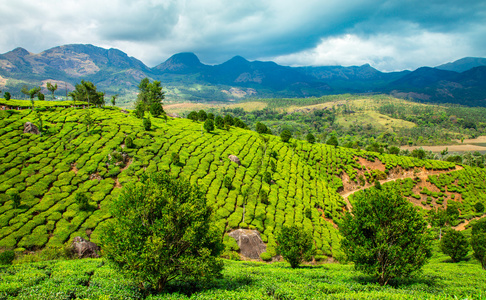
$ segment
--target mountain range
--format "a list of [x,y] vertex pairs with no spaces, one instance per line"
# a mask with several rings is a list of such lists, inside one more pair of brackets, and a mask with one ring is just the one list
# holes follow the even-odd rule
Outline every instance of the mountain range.
[[412,98],[420,101],[433,102],[454,103],[472,106],[486,106],[486,58],[475,58],[469,57],[435,67],[423,67],[413,71],[389,72],[382,72],[368,65],[345,67],[341,66],[301,67],[291,67],[279,65],[273,62],[249,61],[239,55],[219,65],[205,65],[192,53],[183,53],[175,54],[164,62],[152,68],[138,60],[117,49],[106,49],[90,45],[75,44],[55,47],[38,54],[32,53],[20,47],[0,55],[0,90],[9,91],[15,96],[21,97],[20,90],[22,86],[39,85],[45,87],[47,82],[56,82],[60,87],[57,95],[62,95],[82,80],[90,80],[108,95],[119,94],[122,101],[127,105],[134,101],[138,83],[145,77],[161,81],[166,93],[166,99],[198,101],[227,101],[245,97],[303,97],[345,93],[389,93],[399,97]]

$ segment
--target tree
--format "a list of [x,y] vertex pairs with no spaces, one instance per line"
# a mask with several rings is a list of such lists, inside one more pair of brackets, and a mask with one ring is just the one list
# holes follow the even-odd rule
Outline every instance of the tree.
[[75,195],[75,201],[78,205],[80,210],[87,210],[89,207],[89,199],[86,193],[78,192]]
[[130,136],[126,136],[125,139],[125,146],[128,148],[134,148],[135,146],[133,140]]
[[468,247],[469,245],[467,240],[463,233],[459,231],[453,229],[449,229],[442,238],[440,242],[440,248],[443,253],[450,256],[454,263],[459,261],[463,259],[467,256],[468,252]]
[[484,218],[474,223],[472,230],[471,239],[470,243],[474,252],[474,256],[481,264],[483,269],[486,270],[486,219]]
[[339,143],[336,137],[337,136],[332,135],[327,141],[326,144],[329,145],[336,147],[340,144]]
[[222,129],[224,125],[224,121],[222,117],[219,115],[218,114],[215,118],[215,124],[217,128]]
[[234,126],[236,127],[245,129],[246,128],[246,124],[241,120],[238,118],[234,118]]
[[97,88],[92,82],[88,81],[81,80],[81,83],[77,84],[76,85],[72,95],[74,101],[88,102],[88,108],[91,104],[98,105],[104,105],[104,93],[97,91]]
[[154,117],[158,117],[164,113],[164,112],[163,108],[160,102],[155,102],[150,105],[150,109],[149,110],[152,116]]
[[257,122],[256,125],[256,129],[257,133],[262,134],[268,133],[267,132],[267,126],[260,122]]
[[112,95],[111,100],[112,107],[113,106],[117,105],[116,104],[116,99],[118,96],[118,94],[114,95]]
[[198,113],[195,111],[191,111],[187,116],[188,119],[190,119],[195,122],[198,120]]
[[135,105],[136,108],[139,108],[144,111],[149,111],[152,104],[157,103],[162,107],[162,102],[165,97],[162,89],[161,82],[156,80],[151,83],[148,78],[143,78],[140,83],[138,87],[139,91]]
[[355,263],[355,268],[376,278],[381,285],[386,285],[390,279],[402,276],[407,276],[420,269],[431,256],[430,240],[427,229],[427,224],[414,206],[406,199],[398,193],[394,185],[384,187],[380,190],[373,188],[368,189],[354,196],[352,214],[347,213],[340,227],[340,231],[343,236],[342,246],[349,259]]
[[204,122],[202,121],[206,121],[207,117],[207,113],[203,110],[200,110],[198,113],[198,120]]
[[227,116],[226,114],[223,120],[224,121],[224,125],[226,125],[230,126],[234,125],[234,121],[232,116],[228,114]]
[[143,126],[145,130],[146,131],[150,131],[152,124],[150,120],[150,118],[144,118],[143,121]]
[[214,122],[215,117],[213,113],[208,113],[207,116],[207,118],[213,120]]
[[214,123],[212,119],[206,119],[205,123],[204,124],[204,129],[209,133],[214,130]]
[[51,92],[52,96],[52,100],[55,100],[55,96],[54,94],[57,89],[58,89],[57,83],[53,85],[49,82],[47,82],[46,87],[47,85],[47,89]]
[[45,95],[43,93],[39,92],[38,91],[37,96],[38,100],[43,101],[45,100]]
[[315,143],[315,138],[313,134],[312,133],[308,133],[306,136],[306,140],[310,143],[312,144]]
[[164,173],[144,175],[140,182],[126,185],[121,194],[114,202],[111,208],[112,219],[102,228],[101,243],[106,258],[112,262],[121,271],[131,276],[142,284],[149,283],[159,292],[165,288],[167,283],[175,279],[183,281],[190,280],[198,281],[213,278],[221,273],[223,265],[219,256],[224,248],[221,238],[221,233],[214,227],[210,208],[202,191],[185,180],[176,178]]
[[283,258],[289,262],[292,268],[296,268],[298,266],[306,259],[310,259],[314,253],[313,246],[313,240],[310,232],[305,231],[303,228],[294,224],[295,225],[289,226],[284,226],[277,234],[276,240],[277,244],[277,253],[283,256]]
[[474,206],[474,207],[476,211],[476,212],[480,213],[484,212],[484,204],[480,202],[477,202]]
[[280,135],[282,141],[284,142],[288,142],[292,136],[291,132],[287,129],[286,129],[282,131]]
[[7,101],[11,99],[11,94],[9,92],[5,92],[4,95],[5,100]]

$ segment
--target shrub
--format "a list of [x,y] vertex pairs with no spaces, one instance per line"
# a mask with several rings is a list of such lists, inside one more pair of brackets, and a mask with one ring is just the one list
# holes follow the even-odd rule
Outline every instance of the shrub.
[[163,114],[164,112],[163,108],[160,102],[154,102],[150,105],[149,110],[150,112],[153,117],[157,117]]
[[286,129],[282,131],[280,135],[282,141],[284,142],[288,142],[292,136],[291,132],[287,129]]
[[431,256],[431,250],[430,241],[427,229],[427,224],[414,206],[406,199],[397,192],[394,184],[380,189],[368,189],[358,194],[354,194],[352,214],[347,213],[340,227],[343,237],[342,246],[349,259],[355,263],[355,268],[375,277],[381,285],[387,284],[390,279],[402,276],[407,276],[421,268]]
[[468,252],[468,247],[469,245],[465,236],[459,231],[453,229],[449,229],[442,238],[440,242],[440,248],[443,253],[450,256],[453,262],[457,262],[463,259],[467,256]]
[[133,140],[130,136],[126,136],[125,139],[125,146],[128,148],[134,148],[135,146]]
[[223,185],[229,190],[231,190],[232,186],[232,181],[230,177],[229,176],[225,176],[223,180]]
[[0,265],[8,265],[12,264],[12,263],[15,258],[15,252],[12,250],[7,250],[5,251],[0,253]]
[[143,118],[143,126],[146,131],[150,131],[152,124],[149,118],[145,118],[144,120]]
[[271,176],[270,172],[265,172],[263,176],[263,181],[269,184],[271,183]]
[[268,129],[267,126],[260,122],[257,122],[256,125],[256,129],[257,133],[262,134],[268,133],[267,132]]
[[205,123],[204,124],[204,129],[209,133],[214,130],[214,123],[212,119],[206,119]]
[[306,136],[306,140],[310,143],[312,144],[315,143],[315,138],[313,134],[312,133],[308,133]]
[[327,141],[326,144],[329,145],[336,147],[340,144],[339,143],[336,137],[337,136],[332,135]]
[[171,152],[171,163],[175,165],[179,165],[180,163],[180,157],[178,153],[173,152],[172,154]]
[[262,189],[263,190],[260,190],[259,194],[259,198],[262,204],[268,205],[269,204],[268,197],[268,193],[266,192]]
[[264,252],[260,254],[260,258],[265,261],[269,261],[273,259],[272,258],[271,254],[268,253],[268,252]]
[[481,264],[483,269],[486,270],[486,219],[483,218],[474,224],[472,230],[471,239],[470,243],[474,252],[474,256]]
[[164,173],[159,173],[143,176],[141,181],[136,184],[127,184],[118,199],[114,201],[111,211],[113,219],[106,223],[100,236],[105,255],[118,269],[128,274],[142,284],[149,283],[159,292],[163,290],[168,282],[176,279],[180,281],[210,279],[220,274],[223,266],[219,256],[224,249],[221,239],[221,234],[214,228],[211,216],[211,209],[207,204],[203,192],[185,180],[172,177]]
[[11,192],[9,195],[11,202],[12,200],[12,205],[14,209],[17,209],[20,205],[21,198],[18,192],[14,191],[16,192]]
[[284,226],[281,230],[277,235],[276,239],[277,243],[277,253],[281,254],[290,264],[292,268],[295,268],[307,258],[309,258],[314,254],[313,247],[313,242],[312,238],[311,233],[304,231],[303,227],[294,225],[290,226]]
[[484,212],[484,207],[483,203],[479,202],[477,202],[474,206],[474,207],[476,211],[476,212],[480,213]]
[[89,199],[86,193],[79,192],[75,194],[75,201],[78,205],[80,210],[87,210],[89,207]]
[[195,122],[196,121],[198,120],[198,113],[195,111],[191,111],[187,116],[187,118]]

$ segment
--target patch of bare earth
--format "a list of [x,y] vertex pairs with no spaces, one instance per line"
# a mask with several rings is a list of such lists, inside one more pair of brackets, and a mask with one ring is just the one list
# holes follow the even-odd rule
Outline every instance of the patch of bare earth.
[[[126,167],[121,168],[120,171],[121,172],[122,172],[128,168],[132,162],[132,159],[128,159],[128,161],[125,166]],[[118,178],[115,178],[115,182],[114,187],[117,188],[122,188],[122,186],[119,181]]]
[[481,219],[486,217],[486,213],[485,215],[478,217],[473,218],[469,220],[466,220],[462,223],[454,227],[453,228],[458,231],[460,231],[465,230],[468,224],[472,221]]
[[[400,179],[410,178],[414,179],[418,177],[422,180],[413,188],[413,193],[422,196],[418,199],[411,197],[407,197],[412,203],[427,209],[431,209],[430,205],[424,206],[421,201],[426,201],[427,195],[425,194],[420,194],[420,187],[422,188],[426,187],[433,192],[439,192],[438,187],[425,180],[431,175],[436,175],[462,169],[463,168],[457,165],[454,169],[444,170],[428,170],[424,168],[416,168],[406,169],[399,167],[391,169],[386,179],[378,181],[382,184]],[[346,203],[346,208],[349,212],[352,207],[349,201],[348,197],[358,191],[374,186],[374,183],[366,182],[363,186],[351,180],[348,174],[343,173],[341,177],[343,184],[343,188],[340,194],[344,199]],[[373,170],[377,170],[384,172],[386,168],[384,164],[380,160],[370,161],[364,158],[359,157],[358,162],[366,169],[357,171],[358,173],[357,177],[364,176],[364,172],[370,172]],[[455,194],[455,201],[462,201],[461,194],[449,192],[445,192],[449,200],[451,194]],[[445,199],[442,205],[447,206],[447,201]],[[431,204],[436,204],[435,198]]]
[[72,163],[71,166],[71,171],[73,171],[76,175],[78,172],[78,170],[76,166],[76,163]]

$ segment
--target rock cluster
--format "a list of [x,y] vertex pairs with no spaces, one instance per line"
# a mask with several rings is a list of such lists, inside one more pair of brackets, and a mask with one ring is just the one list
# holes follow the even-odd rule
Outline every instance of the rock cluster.
[[37,126],[30,122],[26,122],[24,125],[24,133],[29,133],[39,135],[40,133],[39,128],[38,130]]
[[240,249],[240,254],[246,257],[253,259],[260,259],[260,254],[266,251],[266,246],[262,240],[258,231],[254,230],[238,229],[227,234],[235,239]]
[[98,258],[99,256],[98,251],[99,253],[100,249],[99,246],[92,242],[86,240],[81,237],[78,236],[73,239],[72,248],[73,252],[79,257],[77,258]]
[[229,155],[228,158],[232,161],[238,164],[239,165],[241,165],[241,163],[238,157],[234,155]]

